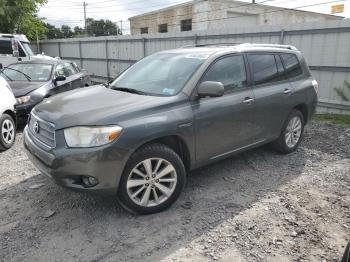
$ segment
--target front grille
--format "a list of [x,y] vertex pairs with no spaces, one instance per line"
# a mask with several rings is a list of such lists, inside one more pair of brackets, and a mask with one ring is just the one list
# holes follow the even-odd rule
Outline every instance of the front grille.
[[29,130],[31,135],[41,144],[49,148],[53,148],[56,146],[55,141],[55,128],[54,124],[51,123],[41,119],[38,117],[33,113],[31,113],[28,123],[28,128]]

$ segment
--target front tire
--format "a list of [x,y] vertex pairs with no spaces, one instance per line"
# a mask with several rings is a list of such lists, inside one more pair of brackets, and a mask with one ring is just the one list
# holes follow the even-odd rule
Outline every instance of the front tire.
[[286,154],[293,152],[297,149],[303,137],[304,127],[304,123],[305,125],[303,114],[297,110],[293,110],[288,116],[284,124],[280,135],[278,139],[271,144],[275,150],[281,153]]
[[130,211],[141,214],[147,214],[159,212],[171,206],[178,198],[186,182],[186,172],[183,162],[177,153],[165,145],[161,144],[151,144],[143,147],[136,151],[130,158],[124,170],[120,181],[118,193],[118,198],[123,207]]
[[14,120],[11,116],[7,114],[3,114],[0,119],[0,151],[4,151],[12,147],[15,141],[16,131],[16,125]]

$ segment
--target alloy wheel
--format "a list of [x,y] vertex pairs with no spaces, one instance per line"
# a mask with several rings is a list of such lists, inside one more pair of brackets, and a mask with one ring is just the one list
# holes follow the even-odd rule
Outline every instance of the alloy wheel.
[[169,199],[176,187],[177,181],[177,174],[173,165],[165,159],[159,158],[151,158],[144,160],[135,166],[129,174],[127,182],[127,189],[128,195],[133,202],[140,206],[147,207],[157,206]]
[[287,126],[285,135],[285,139],[286,145],[290,148],[292,148],[296,146],[300,139],[302,130],[302,122],[299,116],[295,116],[291,118]]
[[6,144],[10,144],[14,141],[15,135],[15,130],[14,125],[12,121],[8,119],[5,119],[2,124],[1,133],[3,140]]

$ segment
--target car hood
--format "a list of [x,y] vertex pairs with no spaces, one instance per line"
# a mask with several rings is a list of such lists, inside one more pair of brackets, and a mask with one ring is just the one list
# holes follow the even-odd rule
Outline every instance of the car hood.
[[8,81],[9,85],[10,85],[15,97],[20,97],[26,95],[31,92],[39,88],[44,85],[45,85],[45,82],[38,82],[20,81]]
[[170,97],[148,96],[135,94],[114,90],[98,85],[75,90],[51,97],[46,99],[35,107],[33,111],[40,118],[55,124],[56,130],[73,126],[93,126],[117,124],[123,121],[141,117],[143,114],[154,113],[155,108],[169,107],[169,104],[174,103],[179,100],[176,96]]

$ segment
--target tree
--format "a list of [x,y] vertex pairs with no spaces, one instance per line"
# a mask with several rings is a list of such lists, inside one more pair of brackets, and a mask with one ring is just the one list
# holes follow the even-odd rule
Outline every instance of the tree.
[[95,20],[92,18],[87,18],[87,31],[88,35],[93,36],[103,36],[116,35],[121,34],[121,32],[119,28],[116,24],[109,20],[102,20],[104,19],[99,20]]
[[36,15],[38,11],[38,6],[43,4],[47,2],[47,0],[22,0],[18,1],[8,0],[0,0],[0,28],[3,33],[21,33],[26,34],[28,38],[32,40],[36,38],[37,33],[40,38],[44,36],[47,31],[44,23]]
[[48,30],[46,34],[46,38],[48,39],[52,39],[63,38],[63,37],[62,33],[60,29],[55,27],[55,26],[48,23],[45,24],[45,25]]
[[62,37],[65,38],[72,38],[74,34],[73,33],[73,32],[69,26],[67,25],[62,25],[61,28]]

